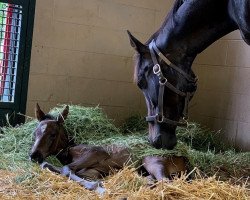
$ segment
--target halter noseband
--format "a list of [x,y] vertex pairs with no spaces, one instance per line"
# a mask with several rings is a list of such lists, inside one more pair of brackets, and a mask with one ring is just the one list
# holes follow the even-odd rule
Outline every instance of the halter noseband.
[[[154,39],[149,45],[150,52],[154,65],[153,69],[153,73],[159,78],[159,85],[158,104],[158,108],[156,114],[151,116],[147,116],[146,119],[147,122],[151,122],[164,123],[175,126],[185,126],[187,125],[188,111],[188,105],[190,98],[194,93],[195,92],[184,92],[180,90],[170,83],[169,83],[167,79],[162,72],[161,67],[158,62],[156,55],[156,54],[170,67],[182,75],[186,80],[190,82],[195,83],[197,82],[197,78],[192,77],[184,71],[169,61],[161,52],[156,45]],[[175,93],[180,96],[185,97],[185,103],[183,113],[183,122],[176,121],[169,119],[165,117],[163,111],[164,107],[163,106],[165,86],[169,89]]]

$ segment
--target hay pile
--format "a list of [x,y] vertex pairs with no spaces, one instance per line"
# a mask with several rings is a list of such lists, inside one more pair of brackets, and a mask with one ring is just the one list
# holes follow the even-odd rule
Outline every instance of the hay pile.
[[98,196],[95,192],[91,192],[83,188],[76,183],[64,177],[59,176],[45,170],[37,172],[38,174],[32,179],[28,179],[21,184],[14,184],[12,180],[16,176],[13,174],[0,171],[0,185],[4,184],[4,188],[1,186],[0,193],[0,199],[71,199],[91,199],[95,200],[99,199],[112,200],[120,200],[124,198],[140,200],[175,199],[181,200],[188,199],[198,200],[202,199],[227,200],[245,200],[249,199],[250,195],[245,186],[238,186],[232,185],[227,182],[217,181],[214,176],[207,179],[198,178],[189,183],[184,178],[176,179],[170,184],[158,182],[153,189],[149,189],[146,179],[138,175],[133,169],[125,168],[125,169],[112,176],[109,177],[104,183],[105,188],[107,188],[107,192],[102,197]]
[[[126,196],[130,199],[162,199],[162,195],[167,199],[246,199],[250,198],[248,177],[250,173],[250,153],[239,153],[232,149],[224,146],[220,148],[219,144],[212,133],[203,129],[198,125],[194,123],[189,124],[188,128],[183,128],[178,130],[179,143],[174,151],[159,150],[152,148],[147,142],[145,130],[140,130],[146,127],[143,120],[138,117],[134,117],[120,129],[114,126],[111,120],[107,118],[99,108],[87,108],[79,106],[70,106],[70,114],[65,123],[65,127],[70,131],[72,135],[78,143],[86,143],[98,145],[114,143],[128,146],[137,159],[139,159],[146,155],[183,155],[189,158],[191,167],[199,167],[201,176],[190,184],[182,179],[175,180],[172,184],[160,183],[152,190],[148,188],[145,178],[139,176],[132,169],[126,168],[115,175],[107,178],[104,183],[108,191],[102,199],[117,199]],[[9,127],[4,127],[0,134],[0,199],[21,199],[25,198],[30,199],[56,199],[60,198],[67,199],[96,199],[100,198],[94,193],[86,190],[66,178],[38,169],[36,164],[28,162],[28,155],[32,142],[32,133],[37,123],[36,119],[15,128]],[[216,180],[219,176],[226,179],[235,177],[234,182],[241,180],[239,186]],[[50,112],[56,116],[63,106],[59,106]],[[203,179],[204,175],[212,176],[216,173],[217,177]],[[57,164],[55,159],[50,159],[50,162]]]

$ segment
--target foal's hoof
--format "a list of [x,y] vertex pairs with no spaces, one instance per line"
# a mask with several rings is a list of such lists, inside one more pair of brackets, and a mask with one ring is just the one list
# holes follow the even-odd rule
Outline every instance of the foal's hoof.
[[163,177],[162,182],[169,184],[171,184],[173,181],[168,178],[164,178]]
[[84,186],[85,189],[89,189],[88,190],[97,192],[98,194],[102,196],[105,192],[106,191],[104,187],[103,187],[101,182],[97,181],[98,182],[89,181],[85,181],[87,182],[80,182],[81,185]]
[[105,188],[98,186],[95,190],[99,195],[103,195],[105,192],[106,191]]
[[146,177],[147,179],[147,186],[151,189],[155,188],[156,186],[156,180],[151,176],[153,175],[150,175]]
[[99,187],[99,183],[98,182],[90,181],[83,181],[85,182],[81,182],[79,183],[87,189],[92,191],[97,189]]
[[102,182],[98,181],[84,181],[79,183],[87,189],[93,191],[98,191],[96,192],[101,193],[105,191],[105,189],[103,187]]
[[49,166],[49,163],[45,162],[42,162],[40,165],[41,168],[44,169],[49,168],[50,164]]
[[61,170],[61,174],[68,177],[69,176],[71,172],[70,168],[66,165],[64,166],[63,166]]

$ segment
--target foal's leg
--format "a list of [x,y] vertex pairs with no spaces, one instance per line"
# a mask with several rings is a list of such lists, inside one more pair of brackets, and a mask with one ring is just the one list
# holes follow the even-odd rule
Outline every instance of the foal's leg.
[[165,170],[162,158],[160,157],[152,156],[148,156],[143,159],[143,167],[147,170],[150,175],[154,177],[157,181],[165,180],[169,180],[166,177]]
[[61,168],[56,167],[49,163],[45,162],[44,162],[39,166],[43,169],[47,168],[48,169],[53,172],[58,173],[56,174],[61,174],[68,177],[72,180],[73,180],[77,182],[84,187],[89,190],[95,190],[98,194],[102,195],[105,191],[105,189],[100,185],[102,185],[101,182],[95,181],[88,181],[83,179],[79,177],[73,173],[71,171],[67,165]]
[[40,164],[40,166],[42,169],[46,169],[46,168],[55,173],[60,174],[61,174],[61,168],[53,166],[53,165],[47,162],[43,162],[44,163]]
[[89,190],[94,190],[100,194],[102,194],[106,191],[105,190],[102,186],[102,183],[99,181],[89,181],[82,178],[81,178],[75,174],[75,173],[71,171],[69,167],[67,165],[63,167],[61,173],[65,176],[69,177],[70,179],[75,181],[77,182],[84,187]]
[[86,178],[92,180],[96,180],[102,178],[102,176],[100,172],[95,169],[83,169],[81,170],[76,172],[76,175],[80,177]]

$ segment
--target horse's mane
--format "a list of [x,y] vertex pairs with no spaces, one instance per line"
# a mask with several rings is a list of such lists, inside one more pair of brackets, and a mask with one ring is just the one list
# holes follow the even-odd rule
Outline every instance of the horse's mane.
[[[175,18],[175,14],[183,3],[189,0],[176,0],[171,10],[165,18],[165,19],[159,29],[147,40],[145,44],[147,45],[155,38],[156,38],[163,29],[167,24],[167,23],[171,23],[170,27],[174,27],[175,23],[176,25]],[[135,83],[138,82],[138,75],[140,60],[141,57],[139,53],[135,53],[134,58],[134,81]]]
[[171,23],[171,25],[172,29],[175,25],[176,24],[175,19],[175,15],[178,10],[182,4],[186,1],[189,1],[187,0],[176,0],[172,8],[165,18],[162,24],[158,30],[147,40],[146,45],[149,44],[152,40],[152,39],[156,38],[163,29],[167,24],[167,23]]

